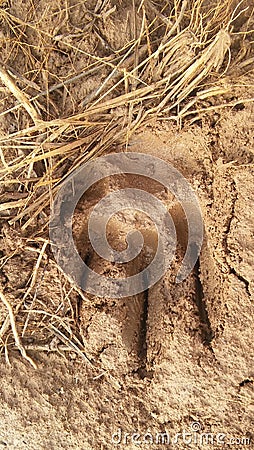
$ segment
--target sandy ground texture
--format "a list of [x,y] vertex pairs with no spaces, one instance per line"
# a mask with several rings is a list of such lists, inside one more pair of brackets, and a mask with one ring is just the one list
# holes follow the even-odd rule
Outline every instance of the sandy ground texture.
[[[217,433],[226,433],[226,438],[251,439],[253,419],[253,255],[253,168],[251,162],[251,147],[247,144],[240,161],[230,159],[231,145],[226,144],[227,129],[219,124],[217,140],[228,160],[213,155],[209,134],[197,127],[177,132],[166,124],[161,124],[136,135],[131,150],[158,155],[178,167],[193,184],[200,200],[204,219],[205,237],[200,259],[200,273],[193,273],[179,286],[174,285],[171,271],[145,295],[130,299],[114,300],[93,298],[90,303],[80,302],[80,320],[86,343],[86,354],[90,359],[101,363],[107,374],[72,355],[70,359],[51,353],[46,354],[30,351],[40,368],[36,371],[14,355],[10,355],[11,367],[1,362],[1,443],[4,448],[85,448],[115,448],[110,439],[120,442],[119,429],[131,436],[122,437],[118,448],[134,448],[132,433],[141,433],[140,439],[154,440],[153,448],[163,448],[155,443],[159,433],[167,432],[172,439],[178,433],[191,433],[191,438],[201,439],[199,433],[193,432],[191,427],[200,426],[204,433],[213,433],[215,443]],[[244,136],[245,121],[250,120],[252,111],[244,111],[228,113],[227,124],[238,116],[238,134]],[[2,269],[9,284],[15,283],[21,267],[10,262]],[[43,296],[44,289],[52,289],[52,296],[57,296],[57,289],[48,287],[48,283],[54,283],[53,272],[49,281],[48,275],[39,288],[38,297]],[[116,219],[112,226],[114,240],[129,227]],[[84,232],[78,239],[80,250],[84,255]],[[241,141],[231,135],[235,146],[241,145]],[[176,448],[186,448],[180,437]],[[205,448],[205,440],[203,445],[191,444],[190,448]],[[80,224],[81,217],[82,204],[76,216]],[[101,268],[95,257],[94,265]],[[114,269],[107,266],[107,272]]]
[[[13,309],[18,308],[17,327],[28,353],[37,365],[35,370],[17,350],[10,327],[3,333],[6,310],[3,304],[0,309],[2,349],[0,364],[0,449],[36,450],[43,449],[108,450],[115,449],[187,449],[254,448],[253,420],[254,416],[254,351],[253,347],[254,285],[254,231],[253,102],[209,112],[193,123],[185,121],[181,127],[173,121],[155,118],[137,130],[128,141],[128,150],[158,157],[176,167],[191,184],[199,200],[204,224],[204,240],[199,259],[191,273],[182,283],[175,285],[174,277],[183,257],[188,235],[183,211],[175,205],[174,199],[160,184],[133,177],[108,178],[93,188],[81,199],[75,212],[73,227],[76,245],[81,256],[97,273],[115,276],[129,276],[141,270],[151,261],[157,246],[156,232],[150,219],[140,213],[117,214],[109,223],[108,240],[116,250],[124,250],[126,233],[134,228],[143,231],[145,244],[143,252],[134,262],[123,267],[104,262],[92,252],[88,242],[87,223],[89,213],[98,200],[115,189],[135,186],[152,193],[171,210],[179,241],[172,268],[153,287],[132,297],[119,299],[102,298],[78,293],[59,270],[48,247],[42,256],[34,284],[30,283],[41,251],[29,241],[29,230],[23,234],[19,223],[12,227],[8,217],[1,217],[1,285]],[[3,19],[3,61],[29,77],[33,66],[31,92],[36,93],[36,85],[47,87],[73,72],[73,66],[77,72],[89,62],[88,52],[100,57],[127,44],[132,38],[134,24],[131,6],[125,2],[100,2],[106,5],[101,11],[101,19],[83,34],[82,27],[91,19],[82,2],[69,2],[68,16],[63,1],[49,6],[44,2],[18,1],[8,10],[16,17],[24,18],[35,10],[45,34],[40,53],[32,49],[33,60],[26,59],[15,41],[15,27],[21,23],[11,21],[14,35],[8,40],[5,35],[9,29]],[[45,108],[44,114],[63,116],[67,110],[72,114],[105,77],[102,69],[101,74],[68,86],[68,92],[54,91]],[[1,118],[1,134],[15,132],[26,118],[15,112]],[[253,95],[253,71],[244,75],[244,88],[235,88],[229,101]],[[52,323],[73,339],[76,349],[52,327]],[[26,32],[28,47],[37,38],[31,26]],[[53,31],[58,38],[57,45],[52,48],[49,33]],[[4,109],[13,106],[9,99],[1,92]],[[126,145],[116,145],[111,151],[126,151]],[[153,14],[156,2],[149,2]],[[91,11],[97,2],[88,2]],[[82,341],[82,353],[76,351]],[[36,175],[42,170],[38,164]]]

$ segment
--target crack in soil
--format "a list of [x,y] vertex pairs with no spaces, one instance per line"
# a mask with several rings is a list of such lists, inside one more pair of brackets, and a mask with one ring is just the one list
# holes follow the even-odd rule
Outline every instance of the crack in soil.
[[194,299],[198,309],[200,322],[202,333],[203,343],[207,346],[213,351],[211,343],[215,335],[210,321],[208,312],[204,298],[203,286],[199,275],[200,273],[200,262],[199,257],[194,269],[196,286],[196,294]]
[[229,266],[230,268],[230,273],[237,277],[239,281],[243,283],[245,286],[246,291],[249,297],[251,297],[251,293],[249,287],[250,284],[248,280],[238,273],[233,267]]
[[240,274],[237,271],[230,263],[230,261],[228,261],[228,255],[230,254],[230,250],[228,248],[227,239],[230,232],[232,221],[235,217],[235,209],[236,203],[238,199],[238,194],[235,181],[233,179],[231,184],[232,190],[233,193],[234,191],[234,195],[232,200],[232,204],[230,216],[228,218],[227,229],[226,227],[225,235],[223,239],[223,246],[225,250],[225,261],[229,269],[229,273],[235,275],[241,283],[242,282],[245,286],[246,291],[249,297],[251,294],[249,288],[249,281]]

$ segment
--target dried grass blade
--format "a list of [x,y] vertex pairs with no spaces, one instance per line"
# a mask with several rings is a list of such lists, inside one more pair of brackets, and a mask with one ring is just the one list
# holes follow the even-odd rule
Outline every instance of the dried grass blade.
[[33,360],[27,353],[25,348],[21,342],[19,335],[17,331],[16,323],[14,313],[11,305],[7,299],[6,298],[3,292],[0,289],[0,298],[3,304],[4,304],[8,311],[10,323],[11,324],[12,332],[14,337],[15,343],[22,356],[36,369],[37,369],[37,365],[36,364]]

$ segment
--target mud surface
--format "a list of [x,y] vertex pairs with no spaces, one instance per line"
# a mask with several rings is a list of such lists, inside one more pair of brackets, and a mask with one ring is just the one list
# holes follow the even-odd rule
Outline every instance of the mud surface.
[[[75,352],[66,352],[62,341],[52,335],[53,343],[45,342],[43,328],[38,325],[38,313],[31,316],[33,332],[23,340],[38,366],[37,372],[14,350],[3,352],[0,364],[0,449],[95,449],[177,448],[220,449],[222,438],[226,448],[253,448],[253,393],[254,371],[253,365],[254,267],[253,231],[254,227],[253,204],[254,199],[253,166],[253,104],[249,103],[239,108],[223,108],[218,112],[209,114],[194,124],[185,123],[182,128],[167,120],[156,120],[136,132],[128,143],[128,151],[157,156],[177,168],[192,185],[200,202],[204,225],[204,240],[200,257],[189,277],[180,284],[175,284],[175,275],[183,257],[187,235],[185,219],[181,209],[175,206],[174,199],[161,185],[143,179],[139,182],[135,177],[108,179],[95,187],[80,201],[75,213],[73,228],[79,254],[99,273],[116,277],[132,275],[150,263],[156,249],[157,241],[155,229],[148,217],[134,211],[114,217],[109,224],[108,240],[116,250],[124,250],[126,233],[133,228],[143,231],[145,243],[143,253],[132,263],[123,268],[104,262],[91,251],[87,236],[88,213],[99,199],[116,188],[139,185],[162,200],[171,212],[176,226],[178,241],[176,256],[171,268],[157,284],[144,292],[130,298],[114,299],[77,295],[54,264],[49,253],[38,271],[36,284],[31,291],[35,309],[56,313],[72,331],[74,323],[88,360],[81,359]],[[87,13],[82,2],[70,10],[68,21],[64,13],[58,24],[59,43],[46,60],[35,54],[33,64],[46,63],[47,78],[44,83],[56,81],[52,74],[63,75],[70,74],[73,66],[85,65],[88,51],[104,56],[108,45],[116,50],[132,39],[132,9],[121,1],[116,11],[97,23],[93,32],[88,29],[83,40],[78,41],[84,52],[82,57],[65,43],[64,34],[72,41],[77,39]],[[24,294],[38,257],[38,252],[32,251],[17,224],[15,231],[3,220],[1,250],[4,260],[1,272],[1,281],[14,308]],[[57,108],[57,114],[73,110],[102,80],[90,78],[71,87],[68,93],[56,95],[48,110]],[[46,2],[39,2],[36,12],[42,19],[41,26],[49,31],[56,27],[54,16],[58,17],[62,5],[47,6],[47,14],[41,14]],[[2,133],[17,126],[17,118],[9,116],[1,123]],[[31,3],[17,1],[13,13],[21,16],[22,7],[29,16]],[[245,95],[253,91],[253,76],[250,71],[246,76]],[[25,72],[22,54],[17,50],[14,66]],[[5,337],[5,345],[14,343],[10,330]],[[192,441],[188,445],[183,440],[184,431]],[[45,330],[49,325],[49,319],[43,315]],[[6,310],[1,306],[1,319],[5,318]],[[119,152],[127,149],[120,146],[111,150]],[[5,56],[11,50],[8,46],[2,50]],[[167,438],[179,440],[167,445]],[[20,321],[24,320],[25,312],[21,310]],[[32,27],[28,38],[34,39]],[[211,434],[201,438],[202,432]]]
[[[174,266],[154,287],[134,297],[118,300],[102,299],[93,297],[87,302],[81,301],[79,308],[80,327],[86,344],[86,355],[93,361],[98,361],[109,375],[105,376],[77,358],[65,360],[61,357],[50,353],[46,355],[31,352],[40,365],[36,373],[24,362],[11,355],[12,368],[1,365],[2,378],[1,391],[3,405],[1,423],[2,440],[11,448],[114,448],[110,438],[114,432],[152,434],[155,442],[157,434],[166,430],[171,436],[184,429],[191,432],[191,424],[198,421],[204,431],[216,434],[221,432],[233,437],[250,437],[252,432],[253,398],[253,245],[253,169],[248,152],[240,158],[247,158],[239,162],[230,158],[231,142],[228,151],[224,140],[227,129],[219,127],[218,146],[223,144],[223,151],[229,160],[215,156],[209,140],[210,136],[198,127],[180,131],[172,130],[164,123],[136,135],[131,150],[157,155],[172,163],[181,170],[194,186],[199,198],[204,219],[205,237],[199,262],[192,274],[179,286],[174,283]],[[83,205],[81,200],[76,216],[77,246],[84,258],[88,249],[85,233],[86,216],[82,208],[94,203],[94,199],[88,197]],[[23,254],[22,259],[9,260],[2,269],[9,286],[17,286],[22,261],[22,277],[24,282],[29,273]],[[131,218],[124,222],[117,217],[112,221],[109,235],[117,250],[123,246],[125,234],[131,226]],[[147,261],[145,254],[134,268],[122,270],[104,264],[94,256],[89,264],[100,273],[109,273],[114,276],[128,275]],[[43,282],[46,292],[40,287],[38,295],[46,301],[50,288],[52,299],[58,298],[54,277],[58,276],[51,271],[51,282],[47,276]],[[237,112],[239,134],[245,124],[246,116],[245,112]],[[128,448],[136,448],[128,437]],[[151,226],[150,241],[155,242]],[[123,436],[120,448],[126,448]],[[104,193],[111,189],[104,183]],[[139,217],[138,227],[142,230],[142,221]],[[178,448],[185,448],[183,443],[179,442]],[[118,434],[114,436],[116,442],[120,439]],[[181,259],[181,247],[177,254]],[[162,448],[155,443],[153,448]]]

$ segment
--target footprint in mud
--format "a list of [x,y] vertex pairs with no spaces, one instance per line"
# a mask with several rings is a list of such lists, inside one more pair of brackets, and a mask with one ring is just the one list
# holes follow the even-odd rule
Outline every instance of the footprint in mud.
[[[130,231],[137,230],[142,233],[144,242],[141,252],[132,261],[122,264],[105,261],[93,249],[89,241],[88,228],[89,214],[100,199],[114,191],[128,187],[139,188],[157,197],[166,207],[173,219],[177,236],[177,249],[169,271],[153,286],[136,295],[119,299],[103,298],[87,294],[88,302],[81,301],[79,307],[79,318],[81,332],[86,343],[86,351],[90,358],[99,359],[105,369],[124,374],[132,372],[137,374],[142,378],[152,376],[155,366],[166,360],[170,360],[170,350],[172,341],[182,339],[187,336],[209,346],[213,336],[203,296],[202,287],[199,277],[199,261],[190,275],[182,283],[176,284],[175,278],[185,254],[188,237],[187,221],[183,210],[172,195],[159,183],[145,177],[130,175],[118,175],[104,179],[90,189],[78,204],[74,221],[76,225],[76,245],[80,255],[89,267],[99,274],[114,278],[125,278],[139,273],[150,264],[157,250],[158,239],[156,227],[148,216],[140,211],[127,209],[112,216],[107,225],[107,237],[109,245],[115,250],[122,251],[126,249],[126,236]],[[148,285],[144,279],[144,286]],[[87,282],[83,279],[83,285]]]

